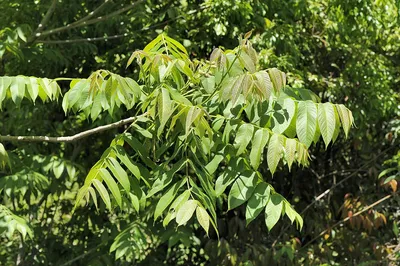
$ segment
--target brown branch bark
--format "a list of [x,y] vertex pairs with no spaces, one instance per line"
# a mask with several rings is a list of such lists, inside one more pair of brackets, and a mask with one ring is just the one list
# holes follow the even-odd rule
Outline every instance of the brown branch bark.
[[145,112],[144,114],[137,116],[124,119],[117,122],[106,125],[101,126],[85,131],[76,134],[72,136],[55,137],[43,136],[0,136],[0,141],[7,141],[28,142],[45,142],[60,143],[64,142],[68,143],[76,141],[89,136],[95,134],[115,128],[134,122],[140,117],[147,115]]

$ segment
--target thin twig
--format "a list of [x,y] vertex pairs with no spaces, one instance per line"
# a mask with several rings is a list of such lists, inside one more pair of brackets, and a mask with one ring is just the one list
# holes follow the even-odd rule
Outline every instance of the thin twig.
[[105,0],[104,3],[99,6],[94,10],[88,14],[88,15],[77,21],[71,24],[78,24],[88,20],[98,13],[99,11],[111,1],[109,0]]
[[304,248],[306,247],[317,239],[322,236],[327,232],[333,228],[347,221],[351,218],[359,215],[370,209],[384,201],[390,198],[397,193],[393,193],[395,194],[391,194],[384,197],[370,205],[366,207],[362,210],[354,214],[350,217],[347,217],[331,226],[327,229],[323,231],[315,237],[305,244],[302,248]]
[[[174,22],[183,17],[185,16],[183,14],[172,19],[167,20],[150,26],[148,26],[131,33],[125,33],[116,35],[100,37],[95,37],[83,38],[64,40],[36,40],[36,43],[53,44],[69,44],[85,42],[101,41],[105,41],[113,39],[117,39],[126,37],[131,36],[135,33],[141,32],[156,28],[163,25],[167,24],[171,22]],[[194,14],[205,8],[200,8],[202,9],[193,10],[187,13],[190,14]]]
[[53,0],[50,6],[42,20],[35,31],[34,32],[30,37],[28,41],[28,43],[33,42],[35,38],[38,33],[41,33],[45,26],[47,24],[55,10],[58,0]]
[[95,134],[131,123],[137,120],[139,117],[148,115],[145,112],[144,114],[137,116],[124,119],[117,122],[106,125],[101,126],[85,131],[76,134],[72,136],[59,137],[39,136],[0,136],[0,141],[8,141],[31,142],[51,142],[55,143],[68,142],[73,142],[89,136]]
[[129,35],[126,33],[123,34],[115,35],[111,36],[99,37],[89,38],[85,38],[66,40],[39,40],[35,43],[55,44],[64,44],[79,43],[84,42],[101,41],[115,39],[126,37]]
[[141,3],[145,0],[138,0],[132,4],[118,10],[108,15],[102,16],[89,20],[85,20],[79,23],[75,22],[68,24],[68,25],[53,29],[45,31],[41,33],[36,34],[36,37],[40,37],[45,36],[63,31],[79,27],[90,25],[98,22],[103,21],[116,16],[129,10],[134,8],[137,4]]
[[[304,208],[300,214],[301,215],[302,215],[317,202],[327,195],[333,190],[340,185],[349,179],[353,177],[358,173],[365,170],[362,168],[364,168],[374,161],[380,156],[385,153],[394,148],[394,146],[392,146],[388,148],[381,152],[373,158],[368,161],[361,166],[361,167],[357,169],[349,175],[337,183],[333,185],[315,198],[311,203]],[[289,223],[281,232],[275,240],[272,245],[273,248],[276,245],[278,241],[291,225]],[[324,175],[328,177],[329,174]]]

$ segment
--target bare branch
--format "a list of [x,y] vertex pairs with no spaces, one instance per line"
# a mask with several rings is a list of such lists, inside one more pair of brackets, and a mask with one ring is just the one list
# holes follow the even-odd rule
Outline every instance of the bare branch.
[[34,32],[29,39],[28,42],[32,42],[35,38],[44,28],[46,24],[47,24],[55,10],[58,0],[53,0],[50,6],[42,20],[35,31]]
[[75,28],[89,25],[102,21],[106,20],[112,17],[116,16],[129,10],[134,8],[137,4],[141,3],[145,0],[138,0],[132,4],[127,6],[112,13],[108,15],[102,16],[89,20],[85,20],[79,23],[75,22],[58,28],[45,31],[41,33],[36,34],[36,37],[40,37],[45,36],[63,31]]
[[8,141],[29,142],[51,142],[56,143],[67,142],[67,143],[76,141],[89,136],[95,134],[115,128],[134,122],[139,118],[147,115],[145,112],[144,114],[137,116],[124,119],[117,122],[106,125],[101,126],[85,131],[76,134],[72,136],[59,137],[39,136],[0,136],[0,141]]
[[[134,33],[125,33],[123,34],[115,35],[111,36],[97,37],[82,38],[66,40],[36,40],[36,43],[53,44],[69,44],[86,42],[101,41],[105,41],[113,39],[123,38],[133,34]],[[141,32],[156,28],[160,26],[168,24],[168,23],[177,21],[179,18],[183,17],[183,14],[172,19],[167,20],[150,26],[145,27],[139,30],[136,30],[135,33]],[[200,8],[202,9],[193,10],[188,12],[189,15],[197,12],[205,8]]]
[[77,21],[71,24],[78,24],[85,21],[89,19],[95,15],[105,6],[111,1],[109,0],[105,0],[104,3],[99,6],[94,10],[88,14],[88,15]]
[[347,221],[351,218],[359,215],[370,209],[384,201],[392,197],[394,195],[399,193],[397,192],[398,193],[391,194],[384,197],[370,205],[366,207],[360,211],[354,214],[350,217],[347,217],[331,226],[327,229],[323,231],[315,237],[305,244],[302,248],[304,248],[306,247],[317,239],[321,237],[330,230],[335,227]]

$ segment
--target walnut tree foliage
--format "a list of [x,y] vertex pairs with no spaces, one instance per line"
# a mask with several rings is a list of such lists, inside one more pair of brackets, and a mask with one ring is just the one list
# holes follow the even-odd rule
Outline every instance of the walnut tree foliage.
[[[276,171],[282,167],[291,168],[294,163],[307,168],[310,158],[308,148],[313,143],[323,141],[326,147],[336,140],[342,127],[346,137],[353,123],[352,113],[343,105],[320,101],[319,97],[309,90],[293,88],[286,84],[286,74],[276,68],[260,69],[257,53],[248,39],[250,33],[239,39],[239,46],[232,50],[214,49],[209,60],[191,59],[183,45],[162,33],[143,49],[134,52],[128,62],[128,66],[136,64],[140,71],[138,80],[118,75],[106,70],[95,71],[88,78],[68,79],[70,89],[63,96],[58,82],[65,82],[65,78],[51,79],[22,76],[0,78],[0,102],[11,101],[18,106],[25,99],[35,102],[39,97],[44,103],[62,99],[62,107],[66,114],[80,113],[94,122],[101,113],[114,117],[116,110],[129,110],[135,114],[134,121],[115,137],[88,173],[76,197],[75,211],[93,203],[99,209],[103,203],[110,212],[150,212],[154,220],[161,220],[164,227],[174,222],[177,230],[194,219],[208,234],[212,230],[218,235],[217,208],[227,211],[246,205],[246,224],[250,223],[262,213],[267,229],[271,230],[282,216],[286,216],[301,229],[304,221],[288,201],[271,186],[270,181]],[[125,233],[133,230],[141,238],[141,225],[133,224],[116,238],[110,250],[117,252],[117,259],[127,252]],[[50,158],[55,176],[59,177],[66,167],[69,176],[73,176],[74,164]],[[47,179],[30,169],[25,175],[35,181],[34,187],[49,185]],[[30,229],[22,219],[9,213],[8,219],[13,219],[16,229],[25,235]],[[9,166],[7,153],[1,145],[0,156],[2,168]],[[269,173],[259,171],[262,161],[268,165]],[[150,204],[156,196],[156,204]],[[2,207],[5,213],[10,211]]]

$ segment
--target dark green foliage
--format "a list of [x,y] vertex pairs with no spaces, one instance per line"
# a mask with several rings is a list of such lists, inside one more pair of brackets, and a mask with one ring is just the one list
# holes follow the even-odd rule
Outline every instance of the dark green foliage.
[[[227,0],[199,1],[130,1],[38,1],[3,1],[0,5],[0,82],[0,135],[67,136],[134,116],[134,122],[69,143],[0,141],[0,225],[1,237],[0,260],[4,265],[132,265],[294,265],[387,265],[399,259],[399,215],[397,189],[399,177],[399,90],[399,1],[353,1],[331,0],[281,1],[234,1]],[[392,193],[392,197],[367,211],[357,214],[371,204]],[[252,34],[244,37],[235,50],[240,34],[252,30]],[[303,229],[289,225],[295,221]],[[46,12],[53,11],[46,22]],[[78,27],[62,28],[72,23]],[[122,7],[127,9],[113,17]]]

